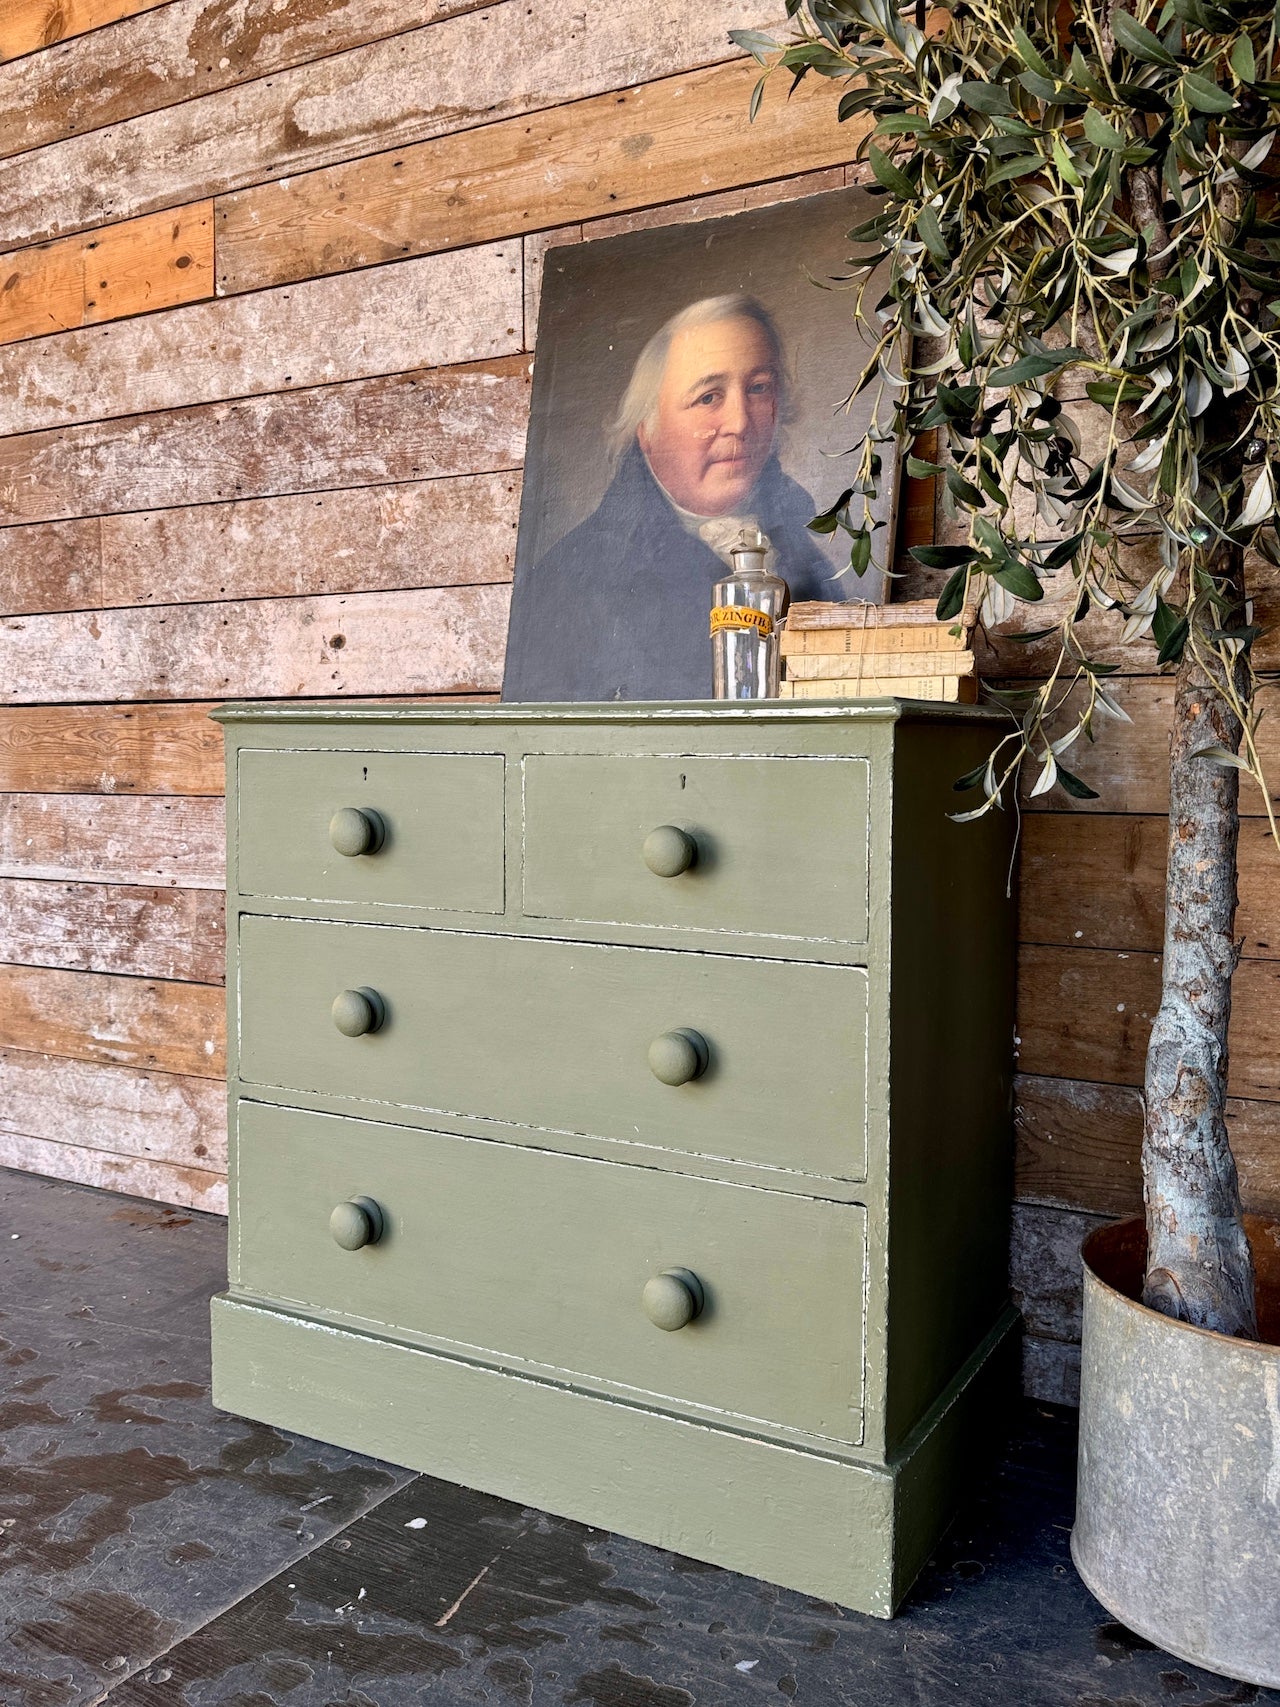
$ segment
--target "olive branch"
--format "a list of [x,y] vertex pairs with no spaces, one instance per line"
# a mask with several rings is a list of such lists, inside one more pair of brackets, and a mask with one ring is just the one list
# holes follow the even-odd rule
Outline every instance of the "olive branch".
[[937,430],[938,461],[908,457],[908,473],[939,478],[950,539],[911,552],[923,567],[947,573],[936,608],[948,620],[973,601],[988,628],[1050,592],[1056,620],[1019,641],[1057,640],[1057,661],[1037,685],[998,693],[1018,722],[985,764],[956,785],[983,791],[972,818],[1001,803],[1028,760],[1040,767],[1030,792],[1097,796],[1061,759],[1103,717],[1129,719],[1105,682],[1120,666],[1097,657],[1100,642],[1153,640],[1161,667],[1193,656],[1240,723],[1240,744],[1203,747],[1196,757],[1247,771],[1260,785],[1274,836],[1278,826],[1259,763],[1252,585],[1262,563],[1280,565],[1280,243],[1273,144],[1280,117],[1279,9],[1250,0],[1168,0],[1076,5],[1066,22],[1056,0],[945,0],[926,18],[884,0],[786,0],[797,33],[786,43],[752,30],[733,35],[765,67],[750,100],[754,117],[772,77],[820,75],[843,84],[836,115],[855,127],[881,208],[848,235],[858,251],[833,287],[853,290],[858,315],[875,329],[872,351],[845,402],[875,387],[873,416],[853,481],[810,526],[850,536],[849,570],[861,575],[872,561],[870,505],[882,482],[884,448]]

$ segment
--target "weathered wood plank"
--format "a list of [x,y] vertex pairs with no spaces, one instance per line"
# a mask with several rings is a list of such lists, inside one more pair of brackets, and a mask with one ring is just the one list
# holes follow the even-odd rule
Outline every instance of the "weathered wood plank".
[[[226,195],[217,203],[218,289],[230,294],[491,240],[730,188],[744,176],[745,116],[758,65],[731,63],[447,136]],[[844,164],[862,132],[831,123],[829,91],[805,83],[787,100],[764,105],[750,136],[750,175],[782,177]]]
[[[1056,788],[1049,796],[1028,797],[1039,767],[1029,766],[1023,779],[1022,806],[1027,813],[1143,813],[1157,815],[1169,813],[1168,750],[1174,690],[1173,676],[1108,677],[1106,689],[1121,706],[1131,722],[1100,716],[1094,724],[1094,741],[1080,740],[1071,750],[1070,766],[1099,796],[1094,800],[1079,800]],[[1263,810],[1260,798],[1246,786],[1241,792],[1241,812]],[[1074,693],[1062,718],[1063,729],[1080,696]],[[1280,757],[1280,737],[1273,746]]]
[[530,363],[522,356],[469,367],[431,370],[41,432],[0,440],[0,523],[33,522],[269,495],[399,483],[423,478],[510,470],[522,465]]
[[750,208],[763,207],[844,187],[849,180],[849,167],[834,167],[672,202],[619,215],[592,219],[585,224],[573,223],[527,234],[524,239],[525,267],[525,316],[526,348],[533,350],[539,310],[544,262],[550,249],[636,230],[722,217]]
[[[1019,886],[1020,938],[1025,942],[1140,951],[1160,951],[1164,933],[1164,897],[1168,820],[1153,815],[1030,814],[1023,824]],[[1242,826],[1239,859],[1240,904],[1235,927],[1248,957],[1280,958],[1280,855],[1263,820],[1252,819]]]
[[200,600],[381,590],[511,578],[520,494],[520,475],[505,473],[343,491],[333,495],[306,495],[182,507],[65,522],[39,523],[0,530],[0,616]]
[[0,1131],[0,1166],[60,1179],[149,1200],[225,1215],[227,1211],[227,1182],[224,1174],[135,1157],[114,1154],[69,1143]]
[[53,883],[21,879],[0,879],[0,962],[215,984],[224,981],[224,897],[216,892],[79,883]]
[[[1077,800],[1060,789],[1034,799],[1027,798],[1039,767],[1031,765],[1024,780],[1023,810],[1030,812],[1117,813],[1168,814],[1168,745],[1174,686],[1171,675],[1109,677],[1106,690],[1121,704],[1131,723],[1104,716],[1095,720],[1093,741],[1081,740],[1070,750],[1070,767],[1100,795],[1096,800]],[[1273,714],[1263,718],[1258,731],[1259,751],[1274,792],[1280,797],[1280,720]],[[1260,816],[1265,811],[1260,793],[1247,778],[1242,780],[1241,811],[1244,816]]]
[[[212,702],[189,704],[44,705],[0,707],[0,792],[142,795],[222,796],[224,781],[222,729],[207,718]],[[483,703],[496,697],[492,694],[445,696],[450,703]]]
[[169,4],[172,0],[6,0],[0,15],[0,60],[12,60],[136,14],[155,10]]
[[43,337],[72,329],[194,302],[214,295],[214,230],[212,201],[123,222],[105,229],[0,256],[0,344]]
[[1105,951],[1023,945],[1019,951],[1017,1019],[1017,1050],[1020,1069],[1029,1074],[1135,1086],[1142,1084],[1145,1049],[1159,996],[1160,956],[1149,954],[1118,954]]
[[[1079,597],[1068,572],[1062,571],[1056,587],[1050,582],[1043,603],[1021,604],[996,633],[974,635],[979,674],[988,679],[1042,677],[1052,672],[1059,651],[1052,635],[1043,640],[1021,643],[1014,637],[1055,625]],[[1118,612],[1095,607],[1077,630],[1079,642],[1095,661],[1113,666],[1121,675],[1152,674],[1156,668],[1156,648],[1149,636],[1127,645],[1119,642],[1123,619]],[[1246,563],[1246,576],[1255,604],[1255,618],[1266,631],[1254,646],[1254,662],[1261,671],[1276,671],[1280,666],[1280,570],[1253,553]],[[1132,543],[1126,550],[1126,568],[1139,582],[1159,566],[1152,541]],[[935,573],[922,590],[905,596],[928,596],[941,590]],[[1268,688],[1268,703],[1274,703],[1280,687]]]
[[208,720],[212,702],[176,705],[67,705],[0,708],[0,790],[8,792],[221,796],[225,784],[221,727]]
[[1080,1350],[1079,1345],[1025,1334],[1022,1343],[1022,1392],[1027,1397],[1040,1402],[1075,1407],[1079,1404],[1080,1378]]
[[[991,680],[1044,676],[1053,668],[1057,654],[1050,640],[1019,647],[1008,642],[1008,634],[1049,625],[1055,621],[1055,610],[1047,604],[1023,607],[1002,635],[975,641],[979,673]],[[1113,667],[1118,674],[1108,678],[1108,685],[1124,676],[1151,675],[1156,669],[1156,648],[1147,638],[1127,645],[1119,642],[1120,618],[1110,612],[1098,612],[1078,631],[1081,644],[1089,647],[1092,660]],[[1270,674],[1280,668],[1280,573],[1268,566],[1253,577],[1255,619],[1264,631],[1252,650],[1256,668]],[[1280,688],[1273,682],[1263,686],[1261,704],[1276,706]]]
[[228,398],[316,386],[511,355],[522,348],[523,279],[521,245],[513,242],[409,260],[380,270],[375,284],[357,275],[327,278],[237,298],[208,302],[0,349],[0,435],[28,433],[66,424],[181,408]]
[[188,1167],[220,1172],[226,1168],[226,1090],[216,1081],[0,1049],[0,1131]]
[[[1143,1200],[1140,1158],[1143,1123],[1142,1092],[1135,1086],[1102,1085],[1084,1081],[1020,1073],[1015,1080],[1015,1193],[1019,1199],[1069,1209],[1120,1216],[1141,1212]],[[1280,1120],[1280,1110],[1269,1104],[1273,1116]]]
[[[1136,1088],[1022,1074],[1015,1086],[1016,1156],[1016,1192],[1020,1199],[1066,1208],[1120,1216],[1142,1213],[1141,1152],[1143,1117],[1141,1094]],[[1247,1210],[1280,1216],[1280,1106],[1274,1102],[1233,1098],[1228,1103],[1229,1130]]]
[[[5,17],[0,23],[0,53],[10,31],[16,41],[26,13],[28,39],[38,28],[35,19],[95,17],[99,24],[164,5],[162,13],[124,22],[105,36],[78,42],[39,61],[0,69],[0,156],[29,150],[298,65],[442,18],[490,5],[494,0],[287,0],[127,0],[6,0]],[[54,40],[79,33],[63,24]],[[6,15],[17,6],[16,26]]]
[[223,990],[215,986],[26,966],[0,965],[0,1048],[219,1080],[225,1075],[225,1000]]
[[1020,1203],[1014,1205],[1010,1254],[1010,1281],[1014,1302],[1022,1312],[1029,1335],[1067,1342],[1079,1342],[1082,1282],[1079,1250],[1085,1238],[1106,1221],[1107,1217]]
[[94,607],[101,602],[102,590],[98,520],[88,519],[0,531],[0,616]]
[[[566,11],[563,0],[515,0],[421,28],[79,136],[0,163],[0,230],[12,248],[276,178],[690,70],[735,57],[726,37],[730,28],[765,24],[755,0],[655,0],[640,9],[597,6]],[[752,170],[743,112],[744,164]]]
[[0,622],[0,680],[6,701],[36,703],[48,697],[51,680],[68,699],[104,701],[225,697],[282,698],[362,695],[467,693],[498,689],[501,679],[510,588],[497,585],[298,599],[277,599],[40,616]]
[[1160,950],[1164,931],[1164,885],[1168,820],[1155,816],[1043,813],[1025,819],[1021,840],[1018,890],[1020,939],[1025,942],[1130,950]]
[[[102,582],[100,605],[122,606],[403,589],[511,579],[520,495],[520,475],[508,473],[169,509],[101,518]],[[0,566],[8,538],[42,528],[0,532]]]
[[602,239],[631,232],[724,217],[746,210],[768,206],[844,187],[860,180],[860,170],[845,164],[794,176],[755,181],[712,193],[603,216],[586,222],[582,229],[585,240]]
[[[1018,1057],[1022,1070],[1033,1074],[1134,1086],[1143,1083],[1145,1053],[1160,994],[1160,957],[1153,954],[1024,945],[1020,951],[1017,1012]],[[1234,977],[1230,1035],[1229,1089],[1237,1097],[1280,1101],[1280,1062],[1275,1043],[1275,1015],[1280,1009],[1280,960],[1241,960]]]
[[225,833],[222,801],[208,798],[52,793],[0,794],[0,877],[115,883],[223,890],[225,886]]
[[77,236],[0,256],[0,343],[41,336],[83,325],[85,296],[84,253],[87,239]]

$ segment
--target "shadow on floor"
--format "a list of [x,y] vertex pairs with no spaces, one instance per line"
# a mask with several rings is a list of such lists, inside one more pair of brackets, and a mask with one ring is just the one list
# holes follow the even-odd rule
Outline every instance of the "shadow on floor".
[[1072,1414],[1027,1404],[996,1474],[986,1478],[897,1620],[882,1624],[807,1597],[217,1412],[209,1401],[207,1298],[224,1284],[225,1224],[218,1219],[0,1170],[0,1707],[399,1707],[480,1703],[501,1707],[707,1707],[785,1701],[837,1707],[1219,1707],[1280,1702],[1280,1693],[1230,1683],[1171,1659],[1110,1620],[1075,1577],[1068,1550],[1075,1457]]

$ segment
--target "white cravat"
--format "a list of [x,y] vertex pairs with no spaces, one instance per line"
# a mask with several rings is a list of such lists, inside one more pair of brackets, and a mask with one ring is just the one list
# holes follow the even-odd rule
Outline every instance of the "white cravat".
[[664,490],[685,531],[701,539],[729,568],[733,568],[732,549],[740,543],[744,535],[751,539],[757,534],[766,540],[767,549],[765,567],[771,571],[776,561],[776,552],[759,526],[757,518],[752,514],[705,517],[686,511],[676,504]]

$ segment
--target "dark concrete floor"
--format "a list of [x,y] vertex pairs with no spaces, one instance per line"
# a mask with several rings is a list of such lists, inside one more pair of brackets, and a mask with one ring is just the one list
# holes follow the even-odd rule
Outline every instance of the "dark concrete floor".
[[1077,1580],[1068,1558],[1074,1452],[1070,1414],[1027,1405],[999,1471],[986,1478],[897,1621],[887,1624],[661,1551],[222,1414],[208,1400],[207,1297],[223,1284],[225,1225],[216,1219],[0,1170],[0,1707],[408,1707],[409,1703],[619,1707],[707,1707],[785,1700],[834,1707],[1193,1707],[1280,1702],[1280,1694],[1230,1683],[1170,1659],[1112,1622]]

